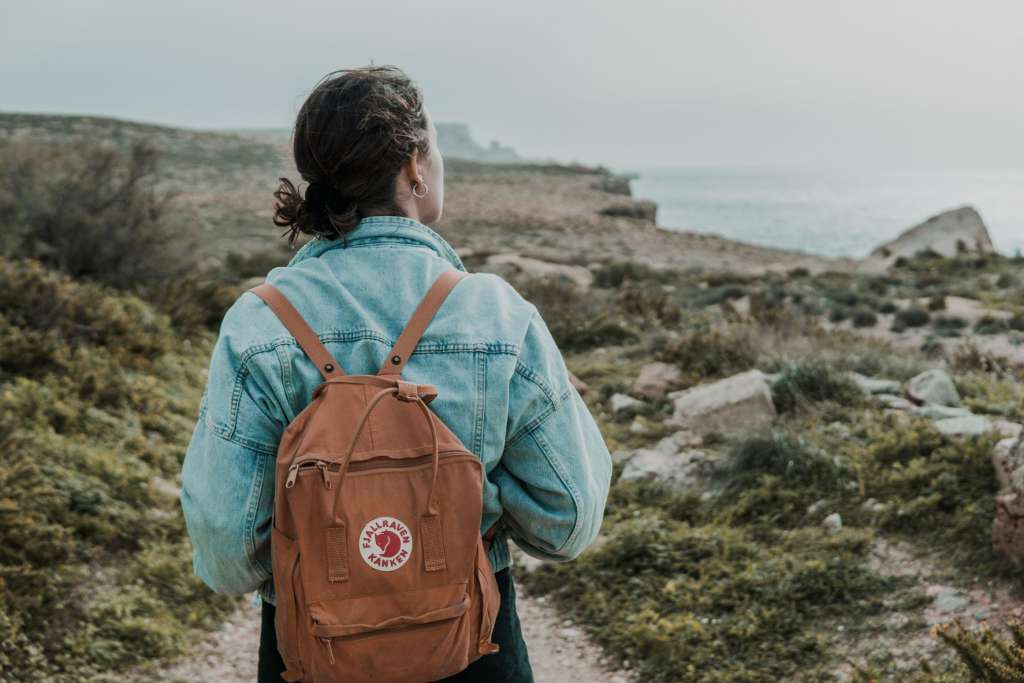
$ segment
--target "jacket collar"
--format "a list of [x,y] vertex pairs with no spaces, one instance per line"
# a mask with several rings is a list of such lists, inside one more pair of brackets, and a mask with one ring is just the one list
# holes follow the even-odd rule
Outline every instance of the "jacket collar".
[[332,249],[345,248],[351,245],[381,243],[401,243],[426,246],[448,261],[458,270],[465,270],[463,263],[452,247],[434,230],[414,219],[396,215],[379,215],[363,217],[354,229],[343,238],[330,239],[316,238],[302,246],[290,260],[289,267],[309,258],[315,258]]

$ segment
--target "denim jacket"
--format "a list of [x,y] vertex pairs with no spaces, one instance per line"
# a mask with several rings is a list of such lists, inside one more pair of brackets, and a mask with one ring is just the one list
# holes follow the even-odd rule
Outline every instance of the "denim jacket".
[[[555,561],[575,559],[595,537],[601,524],[611,473],[611,457],[593,418],[570,381],[564,361],[538,311],[497,275],[477,273],[466,277],[453,291],[428,328],[404,370],[405,380],[435,385],[440,393],[430,406],[485,466],[482,533],[501,517],[502,522],[488,554],[496,572],[510,565],[507,538],[535,557]],[[261,597],[273,603],[270,545],[276,449],[284,428],[306,406],[322,377],[278,319],[256,295],[246,292],[226,311],[213,352],[196,425],[183,463],[181,503],[192,545],[194,572],[215,591],[236,594],[259,589]],[[300,249],[286,267],[274,268],[266,277],[292,302],[348,374],[375,374],[428,287],[446,268],[466,269],[450,245],[423,223],[401,216],[367,216],[345,240],[313,240]]]

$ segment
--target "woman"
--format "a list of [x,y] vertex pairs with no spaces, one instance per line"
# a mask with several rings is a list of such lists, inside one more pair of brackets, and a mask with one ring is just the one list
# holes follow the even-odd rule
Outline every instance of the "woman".
[[[443,165],[434,127],[415,84],[397,67],[372,67],[335,72],[319,83],[299,111],[294,132],[294,161],[307,186],[304,196],[285,178],[276,193],[275,224],[288,227],[291,244],[302,234],[314,238],[299,250],[287,267],[273,269],[266,278],[285,294],[349,374],[375,373],[429,285],[446,269],[465,269],[452,247],[429,227],[442,216],[444,188]],[[456,287],[430,325],[403,373],[408,381],[436,384],[440,394],[430,407],[483,462],[486,475],[481,533],[502,518],[488,553],[503,598],[493,636],[501,652],[482,657],[449,681],[532,681],[532,673],[517,618],[507,539],[535,557],[556,561],[572,560],[595,538],[600,526],[611,473],[610,456],[595,423],[574,387],[557,347],[538,312],[497,275],[473,274]],[[317,369],[259,297],[247,292],[226,313],[213,354],[197,424],[183,465],[181,503],[194,548],[194,570],[201,579],[218,592],[238,594],[258,589],[263,603],[259,681],[279,681],[283,667],[276,647],[269,543],[276,449],[284,428],[305,407],[320,379]]]

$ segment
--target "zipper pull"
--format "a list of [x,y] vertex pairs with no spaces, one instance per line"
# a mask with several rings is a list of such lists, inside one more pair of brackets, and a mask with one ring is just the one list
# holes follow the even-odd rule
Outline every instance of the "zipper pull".
[[299,466],[299,463],[293,463],[289,468],[288,472],[288,476],[285,484],[285,488],[289,489],[293,487],[297,478]]
[[331,642],[328,638],[320,638],[321,642],[327,647],[328,654],[330,663],[333,665],[336,663]]
[[321,472],[323,481],[326,489],[330,490],[333,487],[330,477],[328,469],[328,464],[324,462],[318,462],[317,465]]

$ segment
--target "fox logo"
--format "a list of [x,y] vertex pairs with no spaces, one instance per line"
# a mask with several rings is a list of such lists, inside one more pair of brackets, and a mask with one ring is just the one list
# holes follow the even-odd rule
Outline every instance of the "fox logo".
[[380,571],[393,571],[400,568],[408,561],[412,551],[412,535],[408,527],[398,519],[391,517],[378,517],[366,523],[360,533],[359,542],[360,554],[368,566]]

